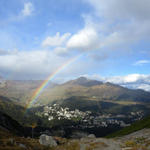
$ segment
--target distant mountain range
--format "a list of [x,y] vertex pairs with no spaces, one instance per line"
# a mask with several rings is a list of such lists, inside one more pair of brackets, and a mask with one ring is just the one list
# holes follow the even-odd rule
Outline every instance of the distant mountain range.
[[[39,106],[50,103],[57,100],[62,100],[70,98],[70,97],[75,96],[88,97],[90,101],[91,100],[104,101],[102,100],[109,101],[123,101],[144,102],[150,102],[150,92],[147,92],[143,90],[135,90],[126,88],[115,84],[109,83],[104,83],[100,81],[95,80],[91,80],[84,77],[81,77],[74,80],[71,80],[65,83],[61,84],[59,84],[49,83],[48,87],[46,87],[39,97],[35,106]],[[37,88],[41,85],[43,81],[33,80],[29,81],[5,81],[5,85],[0,88],[0,95],[7,97],[11,100],[21,104],[21,105],[25,105],[29,101],[30,101],[33,94]]]
[[[88,123],[94,122],[101,121],[101,119],[108,124],[114,120],[119,122],[122,121],[126,124],[134,122],[137,119],[141,119],[146,116],[150,115],[150,93],[142,90],[134,90],[123,87],[115,84],[109,83],[104,83],[100,81],[95,80],[91,80],[84,77],[81,77],[74,80],[68,81],[62,84],[57,84],[51,83],[45,88],[43,92],[38,98],[34,106],[30,108],[25,108],[26,104],[30,101],[33,94],[36,90],[44,81],[10,81],[6,80],[0,88],[0,108],[1,112],[9,116],[13,119],[17,121],[22,125],[29,126],[33,123],[35,123],[44,127],[55,127],[55,125],[60,126],[62,122],[70,124],[70,122],[62,120],[57,119],[53,115],[54,119],[50,122],[47,117],[43,115],[47,106],[49,109],[54,105],[58,105],[62,109],[67,110],[69,109],[70,114],[74,112],[82,113],[83,114],[90,111],[91,115],[90,118],[95,118]],[[68,121],[73,121],[79,121],[78,117]],[[85,128],[86,124],[80,125]],[[101,116],[103,118],[98,118]],[[61,114],[61,112],[57,111]]]

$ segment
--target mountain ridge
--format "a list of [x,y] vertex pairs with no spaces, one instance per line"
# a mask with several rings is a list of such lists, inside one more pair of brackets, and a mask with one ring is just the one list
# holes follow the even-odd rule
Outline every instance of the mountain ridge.
[[[130,89],[123,87],[122,86],[107,82],[106,83],[99,81],[95,80],[91,80],[84,77],[81,77],[74,80],[71,80],[66,82],[62,84],[54,84],[52,83],[46,88],[43,91],[39,96],[37,100],[37,102],[35,106],[38,106],[46,104],[53,102],[52,101],[65,99],[74,96],[83,96],[91,98],[95,98],[98,100],[106,100],[121,101],[125,101],[146,102],[150,102],[150,92],[147,92],[143,90],[135,89]],[[41,85],[43,81],[39,81],[33,80],[35,81],[6,81],[7,85],[6,87],[0,88],[0,95],[7,97],[11,100],[19,103],[24,106],[28,103],[26,102],[31,99],[33,95],[37,88]]]

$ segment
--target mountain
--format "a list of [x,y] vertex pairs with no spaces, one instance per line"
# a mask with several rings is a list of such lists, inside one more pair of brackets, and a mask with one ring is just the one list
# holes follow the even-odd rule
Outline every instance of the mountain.
[[[39,96],[35,105],[33,106],[39,106],[51,103],[52,102],[58,100],[62,100],[67,99],[74,96],[77,97],[88,97],[90,101],[91,100],[104,101],[115,101],[146,102],[150,102],[150,92],[148,92],[141,90],[135,90],[126,88],[115,84],[109,83],[104,83],[100,81],[95,80],[91,80],[84,77],[81,77],[74,80],[69,81],[62,84],[58,84],[50,83],[49,84],[42,92]],[[0,95],[7,97],[12,101],[19,103],[19,104],[24,106],[29,103],[27,102],[31,100],[32,100],[32,96],[33,96],[37,88],[39,88],[43,81],[37,80],[33,80],[29,81],[6,81],[6,85],[1,88],[0,89]]]
[[50,89],[45,89],[38,99],[37,104],[46,104],[50,103],[55,100],[61,100],[69,98],[73,96],[82,97],[87,97],[91,100],[96,99],[94,100],[100,101],[104,100],[119,101],[124,101],[143,102],[150,102],[150,92],[148,92],[141,90],[136,90],[125,88],[121,86],[110,83],[103,83],[99,81],[94,80],[90,80],[83,77],[80,77],[80,78],[66,82],[66,83],[59,85],[56,86]]
[[[32,96],[35,91],[43,82],[42,80],[5,80],[5,85],[4,82],[2,87],[0,82],[0,95],[1,95],[8,98],[13,101],[21,104],[22,105],[26,105],[27,101],[31,99]],[[49,85],[47,87],[48,90],[57,85],[58,84],[53,83],[49,83]]]
[[66,82],[64,85],[79,85],[83,86],[88,87],[99,85],[103,84],[101,81],[93,80],[88,79],[84,77],[80,77],[80,78]]
[[67,107],[72,110],[78,109],[82,111],[86,111],[99,112],[110,114],[109,113],[116,115],[121,114],[127,114],[131,112],[140,111],[144,112],[145,114],[149,114],[150,112],[150,105],[146,103],[147,104],[141,103],[127,102],[109,101],[103,100],[105,101],[100,101],[93,99],[92,100],[88,97],[74,96],[71,97],[66,99],[61,100],[57,100],[52,103],[53,104],[58,104],[62,107],[64,108]]
[[22,120],[23,115],[25,111],[25,108],[19,105],[15,102],[12,102],[9,98],[2,96],[0,96],[0,108],[1,112],[3,112],[7,114],[13,118],[15,119],[15,117],[18,121]]
[[29,125],[33,123],[37,122],[37,120],[40,119],[36,116],[34,111],[27,110],[26,108],[20,105],[16,102],[14,102],[8,98],[3,96],[0,96],[0,111],[8,115],[13,119],[14,119],[20,123],[20,124],[25,125]]
[[24,131],[24,128],[15,120],[11,118],[11,117],[4,113],[0,111],[0,129],[9,131],[9,132],[20,135],[23,135]]

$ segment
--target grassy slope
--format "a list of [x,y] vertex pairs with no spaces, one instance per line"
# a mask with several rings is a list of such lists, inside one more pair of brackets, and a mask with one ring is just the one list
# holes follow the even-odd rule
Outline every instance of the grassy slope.
[[150,116],[142,120],[136,122],[131,125],[131,126],[123,128],[122,130],[118,131],[107,136],[107,138],[110,138],[122,136],[129,134],[142,129],[145,128],[150,128]]
[[[66,99],[67,98],[74,96],[85,96],[91,98],[95,97],[98,100],[108,100],[117,101],[115,100],[122,101],[137,101],[135,102],[142,101],[150,101],[150,93],[142,91],[143,90],[130,90],[126,88],[124,88],[120,86],[108,83],[101,84],[93,86],[83,86],[79,84],[70,84],[68,83],[60,85],[56,85],[51,83],[49,85],[42,93],[39,97],[37,103],[46,104],[48,104],[54,100]],[[24,105],[26,102],[31,100],[33,95],[36,90],[36,88],[38,88],[42,82],[43,81],[7,81],[7,82],[6,86],[0,88],[0,95],[7,97],[12,100]],[[92,83],[94,82],[95,84],[95,81],[91,81]]]
[[13,102],[6,97],[0,96],[0,111],[8,115],[19,122],[20,124],[27,125],[37,122],[37,120],[40,118],[36,116],[34,111],[32,112],[33,111],[29,111],[27,112],[25,107],[23,107],[14,102]]
[[88,97],[75,96],[62,100],[54,101],[54,103],[57,103],[63,107],[69,107],[71,110],[78,109],[82,111],[86,111],[88,110],[96,112],[101,111],[99,112],[108,113],[106,114],[110,113],[115,115],[122,114],[130,114],[128,113],[133,112],[142,111],[148,114],[150,114],[150,110],[149,105],[140,103],[136,104],[129,102],[124,102],[123,104],[118,102],[118,101],[108,101],[103,100],[103,101],[95,99],[90,98]]

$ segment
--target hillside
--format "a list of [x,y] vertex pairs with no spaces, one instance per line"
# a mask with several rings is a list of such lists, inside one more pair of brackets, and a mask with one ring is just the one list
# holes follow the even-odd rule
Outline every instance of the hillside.
[[67,107],[72,110],[78,109],[82,111],[87,111],[98,112],[117,115],[120,114],[128,114],[132,112],[142,111],[146,114],[149,114],[150,112],[150,105],[145,104],[143,103],[125,102],[112,101],[102,100],[104,101],[100,100],[100,101],[96,99],[87,97],[79,96],[73,96],[71,97],[66,99],[54,101],[52,104],[59,104],[62,108]]
[[24,133],[24,128],[15,120],[11,118],[11,117],[0,111],[0,126],[1,130],[4,130],[5,132],[5,130],[18,135],[23,135]]
[[142,120],[136,122],[131,125],[131,126],[123,128],[123,129],[107,136],[107,137],[111,138],[116,137],[127,135],[136,131],[146,128],[150,128],[150,116],[148,117],[147,117]]
[[[84,77],[80,77],[80,78],[73,80],[71,80],[65,83],[58,85],[59,84],[49,83],[49,85],[44,90],[38,98],[38,100],[35,106],[37,106],[51,103],[52,101],[65,99],[69,98],[73,96],[82,96],[89,97],[90,100],[95,99],[98,101],[104,100],[119,101],[123,101],[144,102],[150,102],[150,93],[142,90],[133,90],[122,87],[121,86],[109,83],[104,83],[99,81],[93,80],[88,79]],[[7,97],[11,100],[21,104],[22,105],[26,105],[31,99],[33,95],[36,90],[41,84],[44,81],[33,80],[35,81],[6,81],[5,86],[0,87],[0,95]]]
[[78,79],[67,82],[61,85],[56,86],[53,88],[49,90],[47,89],[41,94],[37,103],[41,103],[47,104],[54,100],[60,100],[72,97],[73,96],[83,96],[88,97],[92,100],[93,98],[99,101],[104,100],[121,101],[125,101],[144,102],[150,102],[150,93],[142,90],[133,90],[122,87],[121,86],[109,83],[103,83],[98,81],[86,79],[87,78],[78,78]]
[[30,124],[34,122],[37,122],[38,118],[33,111],[27,111],[26,108],[20,105],[16,102],[11,101],[11,100],[6,97],[2,96],[0,96],[0,111],[8,115],[19,122],[21,124],[26,125]]
[[[27,101],[30,100],[35,90],[41,85],[43,81],[41,80],[3,80],[5,81],[1,82],[0,91],[0,95],[1,95],[8,98],[13,101],[19,103],[21,105],[26,105]],[[47,89],[51,89],[53,87],[57,85],[58,84],[50,83],[49,84],[47,87]]]
[[83,86],[88,87],[99,85],[103,84],[103,82],[95,80],[91,80],[84,77],[80,77],[74,80],[71,80],[63,84],[64,85],[79,85]]
[[0,96],[0,110],[5,113],[12,117],[13,118],[19,120],[17,121],[21,121],[23,117],[24,111],[25,113],[25,108],[19,105],[15,102],[12,101],[6,97],[2,96]]
[[[58,134],[58,132],[62,132],[62,127],[60,130],[60,124],[58,129],[55,131],[55,128],[51,129],[53,132],[54,139],[57,139],[58,144],[57,146],[52,148],[47,146],[40,145],[38,141],[38,139],[34,139],[21,137],[14,135],[15,134],[23,136],[25,132],[26,133],[31,135],[31,129],[28,128],[26,131],[20,124],[9,116],[2,112],[0,112],[0,149],[2,150],[7,149],[5,150],[10,150],[15,149],[22,150],[22,145],[29,149],[33,150],[38,148],[40,150],[45,150],[43,149],[52,150],[76,150],[81,149],[90,150],[101,149],[106,150],[111,149],[120,150],[124,149],[137,150],[141,149],[142,150],[149,150],[150,146],[150,138],[149,140],[150,133],[150,129],[143,129],[146,128],[150,128],[150,117],[148,117],[140,121],[138,121],[130,126],[123,129],[109,136],[106,136],[110,138],[111,139],[103,138],[97,138],[92,135],[84,134],[87,132],[80,132],[80,133],[83,137],[80,139],[68,139],[54,136]],[[68,106],[69,108],[68,101],[71,101],[70,106],[75,107],[71,109],[77,108],[76,103],[80,106],[80,102],[79,97],[72,97],[71,99],[67,99],[62,101],[65,105],[64,106]],[[107,112],[110,108],[116,106],[116,104],[116,103],[103,102],[102,104],[100,101],[101,108]],[[89,106],[93,105],[93,101],[89,100],[89,102],[87,97],[80,97],[81,101],[82,102],[86,104],[84,108],[82,108],[85,105],[81,105],[81,111],[87,107],[89,111],[88,105]],[[41,130],[45,131],[44,128],[38,129],[35,128],[35,134],[39,136]],[[1,99],[9,104],[11,101],[5,97],[1,97]],[[104,128],[101,130],[97,130],[97,132],[101,132],[106,129]],[[33,110],[37,112],[38,108],[36,108],[37,110]],[[97,103],[98,102],[95,102],[95,107]],[[76,133],[78,133],[76,129]],[[63,103],[62,104],[61,106],[63,106]],[[120,109],[124,110],[123,108]],[[123,105],[126,106],[128,105]],[[123,137],[118,137],[121,136]]]

